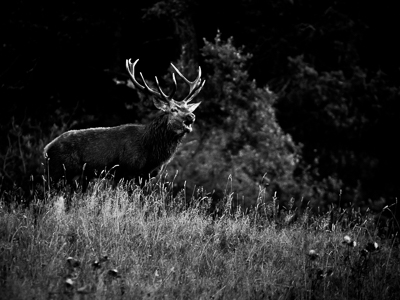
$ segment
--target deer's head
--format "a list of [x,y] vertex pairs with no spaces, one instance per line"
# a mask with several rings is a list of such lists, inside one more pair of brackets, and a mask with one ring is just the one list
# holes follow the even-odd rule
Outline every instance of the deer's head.
[[201,103],[189,104],[200,91],[204,85],[205,81],[201,79],[201,69],[199,66],[198,76],[194,81],[190,81],[182,75],[180,71],[171,63],[171,65],[175,71],[190,87],[188,95],[183,100],[179,101],[174,100],[173,97],[177,89],[177,84],[174,73],[172,73],[172,77],[174,85],[170,95],[165,94],[160,87],[157,77],[155,79],[157,86],[157,91],[151,88],[144,79],[144,78],[141,72],[140,75],[143,85],[136,80],[135,73],[135,67],[138,61],[138,59],[132,64],[130,59],[126,61],[126,67],[129,73],[133,83],[138,89],[154,96],[153,98],[153,102],[156,107],[168,114],[168,125],[176,134],[181,135],[192,131],[192,125],[195,120],[195,116],[193,112]]

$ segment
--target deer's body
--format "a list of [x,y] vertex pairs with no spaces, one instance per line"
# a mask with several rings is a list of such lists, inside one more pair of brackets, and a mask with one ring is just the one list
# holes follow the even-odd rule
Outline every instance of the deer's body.
[[[195,118],[192,112],[200,104],[187,104],[199,91],[204,84],[200,82],[200,75],[192,84],[188,99],[183,101],[182,104],[164,95],[158,85],[159,93],[149,88],[143,79],[145,87],[141,86],[134,78],[134,69],[136,61],[133,65],[127,62],[127,67],[136,86],[159,97],[153,103],[162,111],[153,121],[146,125],[127,124],[115,127],[103,128],[92,128],[80,130],[73,130],[65,132],[48,144],[44,149],[44,155],[48,160],[49,174],[53,182],[57,182],[64,177],[68,183],[72,183],[74,179],[83,175],[87,180],[97,176],[104,170],[108,171],[112,169],[116,180],[122,179],[129,179],[141,177],[145,179],[155,175],[173,156],[184,135],[192,130],[191,126]],[[176,87],[175,78],[173,78]]]

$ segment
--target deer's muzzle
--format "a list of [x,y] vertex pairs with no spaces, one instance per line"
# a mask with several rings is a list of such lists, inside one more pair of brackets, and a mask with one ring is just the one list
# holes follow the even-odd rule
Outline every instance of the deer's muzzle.
[[186,130],[190,132],[192,131],[192,126],[190,126],[194,123],[195,119],[195,115],[192,113],[187,115],[186,115],[183,121],[183,124]]

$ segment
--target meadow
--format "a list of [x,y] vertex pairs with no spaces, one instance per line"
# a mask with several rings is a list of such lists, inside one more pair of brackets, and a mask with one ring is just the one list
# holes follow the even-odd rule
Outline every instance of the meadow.
[[67,191],[47,191],[27,207],[7,204],[2,200],[0,207],[0,299],[400,299],[400,255],[397,235],[379,232],[376,221],[380,216],[350,208],[346,210],[332,207],[328,212],[317,215],[306,205],[301,213],[294,207],[278,210],[278,198],[264,199],[265,191],[261,189],[257,206],[251,212],[232,207],[233,193],[227,192],[221,210],[211,216],[209,212],[210,199],[200,192],[192,196],[192,201],[187,204],[185,191],[172,196],[172,183],[159,182],[142,188],[120,184],[114,190],[105,181],[94,182],[86,194],[76,193],[72,195],[72,204],[66,209]]

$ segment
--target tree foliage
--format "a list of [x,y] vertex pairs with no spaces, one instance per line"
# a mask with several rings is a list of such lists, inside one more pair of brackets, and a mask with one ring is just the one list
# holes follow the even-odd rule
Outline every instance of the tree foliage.
[[396,125],[399,115],[399,87],[387,86],[386,77],[382,72],[373,73],[368,76],[365,70],[357,66],[353,67],[352,72],[347,75],[341,70],[320,72],[311,64],[306,62],[302,56],[290,59],[291,75],[286,88],[282,93],[278,104],[279,118],[284,129],[292,135],[295,140],[303,144],[303,159],[309,167],[308,171],[319,181],[332,176],[339,178],[341,182],[338,186],[347,191],[346,196],[348,201],[352,202],[375,197],[394,195],[400,191],[395,183],[397,179],[396,170],[400,166],[399,161],[395,154],[400,150],[395,138]]

